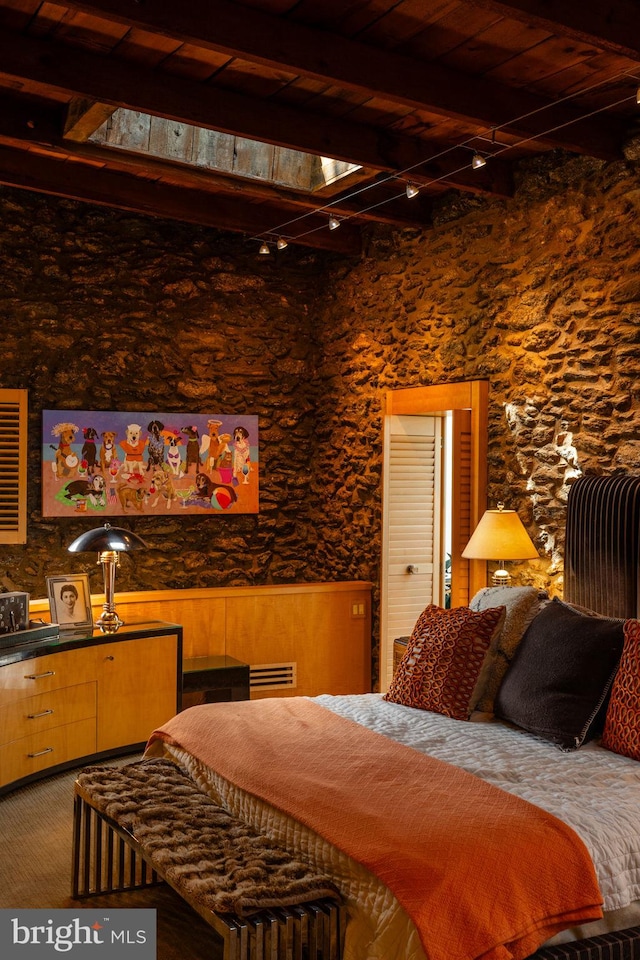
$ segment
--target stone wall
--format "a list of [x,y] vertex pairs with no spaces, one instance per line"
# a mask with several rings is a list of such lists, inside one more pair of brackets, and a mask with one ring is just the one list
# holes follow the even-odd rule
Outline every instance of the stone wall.
[[0,321],[3,331],[3,359],[0,386],[29,389],[29,465],[28,542],[26,547],[0,547],[0,589],[25,589],[35,597],[46,596],[45,576],[87,569],[92,572],[92,589],[101,593],[100,573],[90,557],[70,557],[65,547],[90,523],[70,520],[42,520],[40,487],[41,413],[43,409],[184,411],[259,414],[261,490],[259,515],[129,518],[126,523],[148,541],[152,550],[124,560],[118,578],[119,589],[179,588],[279,582],[321,578],[325,571],[312,566],[307,545],[311,511],[307,490],[313,457],[315,414],[314,374],[318,353],[312,314],[324,263],[307,251],[287,250],[287,259],[259,257],[256,244],[235,236],[11,190],[0,190]]
[[570,482],[582,473],[615,473],[640,469],[640,249],[638,229],[640,210],[640,168],[620,162],[608,165],[554,154],[521,167],[514,199],[491,202],[445,197],[435,210],[433,231],[378,231],[370,237],[366,254],[357,265],[345,263],[331,268],[331,296],[325,301],[321,333],[326,393],[336,405],[334,417],[318,419],[319,448],[315,474],[337,496],[327,505],[328,535],[340,546],[343,515],[347,516],[372,566],[379,553],[382,401],[386,389],[478,378],[490,379],[489,506],[500,500],[518,509],[540,551],[541,559],[515,568],[515,582],[535,584],[561,595],[563,538],[566,503]]
[[122,589],[350,579],[379,580],[382,404],[385,389],[473,378],[490,378],[489,494],[518,509],[540,550],[540,560],[518,567],[516,580],[562,591],[562,542],[568,484],[582,472],[634,471],[640,469],[640,250],[637,227],[640,203],[638,166],[586,161],[553,154],[520,168],[515,198],[498,202],[447,196],[436,205],[433,229],[396,231],[380,227],[367,234],[364,256],[354,261],[290,248],[275,257],[261,258],[243,238],[9,190],[0,191],[0,317],[5,333],[1,386],[30,388],[29,541],[26,548],[0,548],[0,589],[24,589],[43,597],[45,575],[74,569],[65,546],[84,528],[80,522],[43,520],[39,511],[40,412],[44,408],[217,410],[260,415],[261,507],[259,516],[130,520],[153,549],[124,564],[118,580]]

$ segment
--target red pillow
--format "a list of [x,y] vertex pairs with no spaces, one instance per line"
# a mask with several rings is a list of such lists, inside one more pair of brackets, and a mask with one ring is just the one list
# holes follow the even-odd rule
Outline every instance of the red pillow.
[[640,761],[640,620],[630,619],[624,623],[624,645],[619,667],[613,682],[601,743],[609,750]]
[[482,670],[493,640],[498,638],[504,619],[506,607],[502,606],[478,612],[463,607],[446,610],[430,604],[417,620],[403,657],[384,700],[439,713],[455,719],[467,720],[474,708],[482,689]]

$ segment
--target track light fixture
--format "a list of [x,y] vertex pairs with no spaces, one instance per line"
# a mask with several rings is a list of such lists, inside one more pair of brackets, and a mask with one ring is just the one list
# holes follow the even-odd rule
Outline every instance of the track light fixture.
[[[487,165],[489,160],[517,147],[519,143],[510,144],[496,142],[496,132],[509,126],[513,120],[491,128],[491,148],[485,156],[470,145],[475,141],[482,140],[488,141],[489,137],[478,134],[468,137],[462,142],[443,148],[435,157],[447,155],[462,148],[472,153],[471,166],[475,171]],[[376,179],[374,183],[356,189],[352,195],[359,194],[388,181],[404,182],[406,195],[410,199],[415,197],[421,190],[414,182],[405,179],[416,168],[422,165],[420,161],[402,170],[398,170],[381,180]],[[307,217],[323,214],[328,209],[326,204],[273,228],[267,233],[277,250],[284,250],[290,243],[277,235],[279,231],[288,227],[290,223],[300,221]],[[343,219],[348,219],[352,216],[360,215],[391,201],[394,197],[388,197],[352,214],[346,214],[341,218],[333,214],[328,215],[328,228],[333,231],[340,227]],[[633,94],[627,91],[626,95],[615,103],[587,112],[586,117],[612,108],[632,98]],[[425,180],[424,186],[440,183],[448,178],[446,173]],[[302,238],[318,229],[317,225],[292,237],[292,241],[299,242]],[[268,242],[264,241],[259,250],[259,254],[266,255],[271,253]],[[555,125],[546,132],[552,132],[575,121],[571,120],[559,126]],[[640,106],[640,84],[635,91],[635,102]],[[587,91],[577,91],[562,99],[569,100]],[[603,83],[596,83],[587,90],[600,88]],[[634,85],[638,83],[638,77],[633,76]],[[253,236],[252,241],[260,240],[260,236]],[[620,76],[629,78],[629,73],[624,73]],[[521,143],[526,143],[529,138],[524,138]],[[341,201],[351,198],[343,196]]]

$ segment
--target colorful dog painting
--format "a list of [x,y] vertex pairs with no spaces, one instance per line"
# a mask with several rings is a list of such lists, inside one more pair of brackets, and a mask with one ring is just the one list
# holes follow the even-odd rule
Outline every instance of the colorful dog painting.
[[44,517],[76,517],[80,512],[95,517],[128,517],[202,514],[213,516],[240,513],[257,513],[259,508],[259,473],[258,416],[214,413],[195,414],[191,412],[47,410],[43,413],[42,472],[42,504]]

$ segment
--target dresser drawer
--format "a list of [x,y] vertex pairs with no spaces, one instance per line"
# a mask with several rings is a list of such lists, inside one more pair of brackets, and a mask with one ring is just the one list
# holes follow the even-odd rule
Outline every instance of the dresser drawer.
[[70,723],[41,733],[28,736],[0,747],[0,786],[23,778],[53,766],[96,753],[96,723],[94,717],[74,723]]
[[62,654],[52,654],[8,664],[0,669],[0,706],[34,695],[80,683],[95,676],[95,647],[88,647],[84,649],[69,651]]
[[21,699],[0,707],[0,744],[4,744],[57,727],[96,716],[96,699],[97,683],[87,682]]

